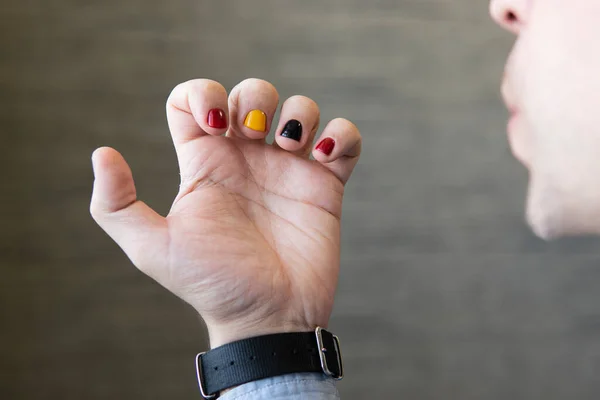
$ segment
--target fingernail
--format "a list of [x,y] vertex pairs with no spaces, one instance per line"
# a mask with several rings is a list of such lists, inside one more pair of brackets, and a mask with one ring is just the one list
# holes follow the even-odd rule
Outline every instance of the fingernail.
[[317,145],[316,150],[318,150],[329,156],[332,152],[335,146],[335,140],[331,138],[325,138]]
[[281,131],[281,136],[287,138],[292,139],[299,142],[302,136],[302,126],[300,122],[296,120],[291,120],[287,122],[282,132]]
[[244,125],[250,129],[260,132],[266,132],[267,117],[265,113],[259,110],[253,110],[248,113],[245,120]]
[[227,127],[227,120],[225,112],[221,109],[214,108],[209,111],[207,121],[209,126],[213,128],[219,129],[223,129]]

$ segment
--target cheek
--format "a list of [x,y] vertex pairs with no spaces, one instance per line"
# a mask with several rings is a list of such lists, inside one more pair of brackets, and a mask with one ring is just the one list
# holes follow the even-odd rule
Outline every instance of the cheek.
[[[594,21],[583,19],[575,20],[575,15],[544,12],[539,11],[521,36],[515,48],[514,63],[515,84],[520,90],[519,94],[524,119],[523,140],[530,148],[531,163],[568,161],[569,156],[577,157],[594,145],[600,152],[600,133],[597,128],[600,124],[600,77],[600,52],[595,45],[590,45],[591,25],[596,35],[596,39],[600,41],[600,26]],[[556,10],[566,9],[566,7],[553,4]],[[556,1],[548,0],[549,7]]]
[[589,223],[600,219],[600,96],[600,51],[596,44],[600,41],[600,25],[597,17],[600,13],[600,2],[577,0],[570,1],[567,7],[565,2],[556,0],[537,1],[530,25],[524,30],[515,48],[512,71],[515,77],[515,86],[520,89],[519,95],[523,116],[522,143],[527,144],[531,176],[528,211],[529,220],[538,234],[548,237],[569,233],[580,233],[591,232],[598,227]]
[[531,23],[523,33],[522,38],[523,43],[520,68],[524,71],[522,84],[524,89],[524,96],[531,101],[532,112],[554,112],[546,115],[547,119],[559,118],[561,114],[570,117],[579,117],[584,114],[583,110],[591,111],[597,109],[598,101],[597,95],[600,84],[600,51],[598,45],[600,38],[600,25],[597,20],[600,13],[600,2],[587,0],[570,0],[567,7],[564,0],[544,0],[536,3]]

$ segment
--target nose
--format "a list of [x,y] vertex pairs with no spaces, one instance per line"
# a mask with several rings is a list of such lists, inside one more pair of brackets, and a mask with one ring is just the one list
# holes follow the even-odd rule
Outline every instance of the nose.
[[529,7],[532,0],[492,0],[490,3],[490,12],[493,19],[503,28],[513,33],[518,35],[523,27],[526,25],[529,11]]

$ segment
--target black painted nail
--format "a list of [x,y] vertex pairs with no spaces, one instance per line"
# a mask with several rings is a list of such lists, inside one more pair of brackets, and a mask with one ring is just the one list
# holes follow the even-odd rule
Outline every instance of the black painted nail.
[[291,120],[287,122],[282,132],[281,131],[281,136],[287,138],[295,140],[299,142],[302,136],[302,126],[300,122],[296,120]]

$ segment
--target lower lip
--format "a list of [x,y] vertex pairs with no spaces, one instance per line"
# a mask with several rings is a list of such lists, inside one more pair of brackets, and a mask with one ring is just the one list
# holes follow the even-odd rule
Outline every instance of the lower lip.
[[513,131],[514,131],[518,118],[518,114],[514,113],[512,113],[510,119],[508,123],[508,127],[507,128],[509,133]]
[[529,164],[523,154],[519,151],[517,151],[523,147],[518,145],[521,141],[522,138],[518,137],[517,131],[517,125],[519,122],[519,114],[516,113],[512,114],[508,123],[507,132],[508,139],[509,145],[515,158],[523,164],[527,168],[529,168]]

